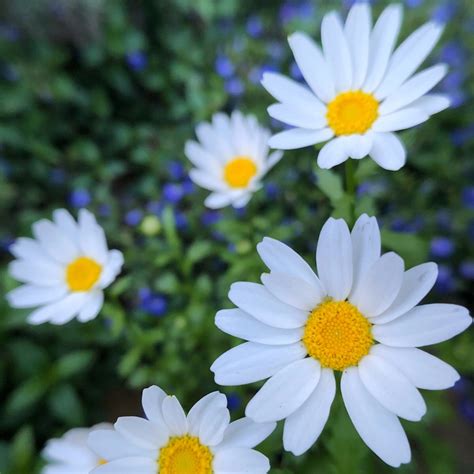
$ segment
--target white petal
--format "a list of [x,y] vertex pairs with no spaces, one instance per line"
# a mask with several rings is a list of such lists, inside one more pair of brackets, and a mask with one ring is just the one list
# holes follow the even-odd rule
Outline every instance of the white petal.
[[238,385],[250,383],[265,379],[275,374],[282,368],[295,361],[303,358],[306,354],[306,350],[301,342],[287,345],[272,346],[248,342],[233,348],[221,355],[211,366],[211,371],[214,372],[216,383],[223,385]]
[[288,41],[291,48],[297,64],[303,76],[308,84],[317,96],[326,103],[332,100],[336,94],[332,72],[325,59],[318,45],[307,35],[301,32],[297,32],[289,36]]
[[216,413],[221,409],[227,407],[227,400],[226,396],[216,391],[207,395],[198,401],[191,409],[188,414],[187,419],[190,433],[196,436],[199,436],[199,432],[204,420],[204,418],[207,412],[211,413]]
[[447,65],[443,64],[439,64],[429,68],[415,75],[403,84],[383,101],[379,108],[379,114],[384,115],[389,114],[406,106],[411,104],[432,89],[447,73]]
[[332,369],[323,368],[321,372],[320,380],[316,388],[303,405],[286,419],[284,426],[283,440],[285,450],[292,452],[295,456],[299,456],[308,450],[316,441],[320,435],[326,423],[329,416],[331,406],[335,396],[336,390],[335,378]]
[[228,206],[232,201],[232,195],[228,193],[222,193],[214,192],[207,197],[205,201],[205,206],[211,209],[219,209]]
[[323,283],[328,295],[337,300],[345,300],[351,290],[353,269],[352,260],[352,246],[350,234],[347,225],[343,219],[337,219],[329,218],[324,225],[321,231],[318,242],[316,254],[316,258],[319,277]]
[[298,108],[289,104],[274,104],[269,106],[267,110],[269,115],[273,118],[289,125],[306,129],[316,130],[324,127],[328,124],[325,115],[325,107],[321,106],[321,112],[308,107],[304,109],[302,107]]
[[168,427],[171,436],[180,436],[186,434],[188,429],[188,425],[185,413],[180,403],[176,397],[168,395],[164,399],[162,403],[162,410],[163,418],[165,422]]
[[164,429],[166,428],[165,422],[163,417],[162,408],[162,404],[167,395],[160,387],[155,385],[144,389],[142,393],[142,406],[145,414],[148,420],[159,426]]
[[430,262],[412,268],[404,273],[402,285],[399,293],[397,297],[389,308],[374,319],[373,322],[377,324],[381,324],[389,322],[395,319],[408,311],[414,307],[424,298],[434,285],[436,281],[438,273],[437,264]]
[[351,55],[353,72],[352,89],[359,89],[363,83],[367,73],[369,57],[369,48],[371,28],[371,12],[369,4],[365,2],[361,2],[353,5],[348,14],[345,25],[344,30]]
[[252,196],[252,193],[248,193],[241,196],[233,199],[232,204],[233,207],[237,209],[242,208],[246,206],[250,200]]
[[402,167],[406,161],[406,151],[404,146],[400,139],[394,133],[375,133],[372,148],[370,154],[371,158],[384,169],[396,171]]
[[348,135],[350,136],[345,137],[345,149],[348,157],[355,159],[360,159],[368,155],[372,147],[373,141],[373,134],[369,132],[362,135],[358,134]]
[[295,81],[277,73],[268,72],[263,74],[263,77],[261,83],[266,90],[281,103],[292,105],[298,107],[302,107],[306,109],[311,106],[317,109],[321,107],[321,103],[309,89]]
[[323,146],[318,155],[317,161],[318,167],[325,169],[329,169],[345,161],[349,158],[346,147],[347,137],[341,136],[331,140]]
[[438,390],[450,388],[460,379],[458,372],[448,364],[434,356],[417,348],[397,348],[391,347],[381,344],[376,344],[371,349],[371,354],[374,354],[387,360],[399,369],[410,381],[414,385],[419,388],[431,390]]
[[360,379],[357,368],[353,367],[348,369],[343,373],[341,381],[341,390],[346,408],[353,424],[362,439],[369,448],[386,463],[393,467],[398,467],[402,464],[410,462],[411,457],[410,448],[406,435],[396,415],[388,411],[373,398],[364,386]]
[[307,312],[298,309],[288,305],[278,300],[262,285],[256,283],[242,282],[233,283],[228,295],[230,300],[237,306],[263,323],[279,328],[292,329],[300,327],[304,325],[308,316]]
[[426,58],[437,42],[443,30],[443,26],[434,22],[430,22],[420,27],[414,32],[395,50],[390,61],[385,77],[376,90],[375,95],[377,99],[381,100],[388,96],[401,85],[404,81],[410,77]]
[[261,275],[262,284],[278,299],[289,305],[305,311],[310,311],[316,307],[321,301],[322,295],[313,291],[313,286],[308,283],[303,279],[283,273],[272,272],[269,274],[266,273]]
[[231,149],[228,145],[217,132],[209,123],[203,122],[198,124],[195,130],[197,136],[199,140],[210,153],[222,161],[224,161],[232,157],[232,153]]
[[356,290],[351,296],[351,301],[365,316],[370,317],[378,316],[392,304],[399,292],[403,281],[404,262],[396,253],[390,252],[381,256],[366,272]]
[[51,261],[50,257],[46,254],[44,250],[36,240],[29,238],[21,237],[16,239],[13,244],[9,247],[9,251],[18,259],[23,259],[29,261],[34,260],[47,261]]
[[353,281],[351,294],[355,293],[362,278],[368,269],[377,261],[380,256],[381,248],[381,241],[380,232],[377,221],[375,217],[368,217],[365,213],[357,219],[351,233],[351,237],[353,253]]
[[277,421],[285,418],[296,411],[308,398],[316,387],[320,377],[321,368],[319,363],[314,358],[309,357],[289,364],[270,378],[250,401],[246,408],[246,415],[257,422],[262,422]]
[[190,178],[194,183],[203,188],[212,191],[223,191],[227,190],[227,188],[223,181],[222,175],[218,176],[208,172],[209,171],[198,169],[192,169],[189,173]]
[[36,238],[39,242],[44,252],[56,261],[63,264],[68,263],[73,260],[78,256],[78,249],[74,242],[69,238],[67,234],[60,229],[57,225],[46,219],[42,219],[33,224],[33,232]]
[[40,286],[58,286],[64,284],[64,268],[52,260],[47,260],[46,258],[44,260],[37,259],[32,261],[24,260],[15,260],[10,263],[8,269],[10,275],[17,280],[27,283],[31,283]]
[[78,243],[78,226],[76,222],[70,213],[65,209],[58,209],[53,212],[53,221],[61,231],[65,233],[72,242]]
[[67,293],[67,288],[64,284],[56,286],[44,287],[28,284],[16,288],[8,293],[7,293],[6,298],[11,307],[18,308],[24,308],[33,307],[46,304],[57,300],[63,297]]
[[66,296],[63,299],[42,307],[32,312],[28,317],[28,322],[35,325],[44,323],[45,322],[49,322],[60,325],[68,322],[77,314],[78,314],[88,297],[88,293],[82,292],[76,292]]
[[321,28],[321,36],[324,54],[326,61],[332,70],[336,88],[336,91],[346,91],[351,88],[352,82],[352,70],[351,57],[349,49],[341,20],[336,12],[330,12],[323,17]]
[[416,347],[429,345],[441,342],[449,339],[464,331],[473,322],[467,309],[461,306],[449,304],[429,304],[417,306],[404,315],[391,322],[381,325],[375,325],[372,329],[372,333],[375,339],[380,342],[387,345],[397,347]]
[[219,160],[213,155],[206,150],[198,143],[190,140],[186,142],[184,152],[188,159],[199,169],[205,170],[212,174],[216,176],[219,174],[221,167]]
[[269,147],[285,150],[290,150],[310,146],[328,140],[334,136],[334,132],[329,128],[325,128],[318,130],[314,130],[299,128],[294,128],[294,129],[283,131],[272,136],[269,141]]
[[273,327],[262,323],[253,317],[239,309],[227,309],[219,311],[216,315],[215,322],[217,327],[226,333],[239,338],[258,343],[273,345],[280,345],[293,343],[301,340],[303,333],[303,328],[289,329],[282,329]]
[[199,436],[201,443],[202,443],[208,446],[216,446],[222,441],[225,431],[229,425],[230,419],[230,413],[226,406],[215,410],[207,410],[203,415],[202,423],[199,430]]
[[94,452],[103,459],[109,461],[120,458],[134,456],[141,456],[149,454],[153,455],[153,451],[138,448],[132,444],[115,430],[107,429],[92,431],[89,435],[87,443]]
[[392,4],[385,8],[385,9],[379,17],[372,31],[370,39],[370,53],[368,70],[363,86],[363,90],[367,92],[371,92],[375,90],[380,83],[386,71],[389,60],[397,39],[401,24],[403,11],[401,5],[397,4]]
[[[429,116],[421,109],[411,107],[407,107],[387,115],[380,116],[374,123],[371,129],[376,132],[389,132],[407,129],[415,126],[428,120]],[[375,137],[377,137],[376,133]],[[374,145],[375,147],[375,140]]]
[[410,107],[418,108],[422,109],[426,114],[431,115],[435,114],[449,107],[451,102],[449,96],[442,94],[428,94],[422,97],[421,97],[412,103]]
[[150,457],[125,457],[121,459],[117,459],[95,468],[91,472],[91,474],[120,474],[130,473],[137,474],[154,474],[156,471],[156,460]]
[[89,321],[93,319],[97,316],[101,309],[103,305],[104,299],[104,295],[102,291],[98,290],[93,290],[95,291],[90,292],[87,300],[82,307],[77,317],[78,321],[84,323]]
[[216,452],[213,461],[213,472],[216,474],[236,474],[241,473],[264,474],[268,472],[270,468],[269,460],[264,455],[257,451],[251,449],[238,447],[229,447]]
[[118,274],[120,274],[122,266],[124,262],[124,258],[122,252],[115,250],[110,250],[108,254],[107,260],[103,268],[100,278],[98,286],[103,289],[110,285],[116,278]]
[[283,156],[283,152],[281,151],[273,151],[268,157],[266,165],[266,172],[267,172],[280,161]]
[[261,258],[265,264],[272,272],[283,273],[303,279],[313,287],[312,291],[320,297],[324,296],[325,292],[320,281],[306,261],[297,253],[285,244],[277,240],[266,237],[257,246],[257,250]]
[[249,418],[245,417],[230,423],[224,435],[223,441],[219,446],[219,448],[226,446],[253,448],[269,437],[276,427],[276,422],[260,423],[256,423]]
[[85,255],[92,258],[101,264],[106,262],[108,254],[108,250],[104,231],[97,223],[94,215],[86,209],[81,209],[79,212],[79,217],[78,221],[79,225],[79,243]]
[[167,442],[168,438],[168,433],[162,431],[150,421],[134,416],[129,416],[125,417],[119,417],[114,425],[115,430],[130,442],[139,448],[150,450],[157,450]]
[[360,378],[365,387],[377,401],[390,411],[401,417],[411,421],[418,421],[423,417],[426,412],[426,405],[421,395],[417,389],[401,371],[387,360],[371,353],[363,358],[358,365]]

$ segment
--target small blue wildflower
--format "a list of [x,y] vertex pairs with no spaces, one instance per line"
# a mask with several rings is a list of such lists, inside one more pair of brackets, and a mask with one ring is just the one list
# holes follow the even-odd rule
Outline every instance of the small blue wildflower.
[[195,185],[189,177],[186,177],[182,182],[182,186],[184,194],[187,195],[194,193],[196,191],[196,187]]
[[227,399],[227,406],[229,410],[230,411],[234,411],[238,409],[241,405],[241,400],[240,396],[236,393],[232,392],[226,395]]
[[422,5],[422,4],[424,0],[405,0],[407,7],[412,8],[416,8]]
[[275,199],[279,194],[280,193],[280,189],[278,185],[276,183],[272,182],[267,182],[265,185],[265,191],[267,198],[271,199]]
[[69,196],[69,201],[70,205],[76,208],[80,208],[85,207],[90,204],[91,200],[90,193],[86,189],[82,188],[77,189],[72,191]]
[[50,170],[49,175],[50,182],[57,185],[63,184],[65,180],[66,174],[64,170],[59,168],[54,168]]
[[472,424],[474,424],[474,400],[466,398],[462,399],[459,405],[460,413],[461,411],[462,416]]
[[221,220],[222,216],[220,212],[219,211],[211,210],[205,210],[201,216],[201,223],[206,226],[210,226],[216,223]]
[[179,180],[183,179],[186,175],[186,172],[183,164],[181,161],[173,160],[168,164],[167,169],[168,172],[171,178],[175,180]]
[[159,201],[151,201],[147,204],[146,208],[148,212],[157,216],[161,216],[161,214],[164,208],[164,206],[163,202]]
[[143,217],[143,214],[142,210],[138,209],[134,209],[127,212],[124,219],[125,223],[130,226],[133,227],[137,226],[141,221]]
[[446,237],[435,237],[431,240],[430,251],[431,255],[435,258],[447,258],[451,256],[454,252],[455,248],[454,244],[452,240]]
[[453,276],[453,273],[451,268],[445,265],[438,265],[438,275],[437,280],[435,284],[435,289],[440,293],[451,293],[455,288],[455,284]]
[[303,79],[303,75],[302,75],[301,71],[296,62],[292,62],[291,66],[290,67],[290,74],[295,80],[300,81]]
[[148,288],[141,288],[138,293],[139,301],[139,307],[144,311],[154,316],[161,316],[165,314],[167,310],[167,300],[163,295],[154,293]]
[[261,18],[255,15],[248,18],[246,25],[246,28],[247,32],[251,37],[256,38],[257,38],[261,36],[263,32],[263,24]]
[[266,49],[268,54],[272,60],[279,61],[284,57],[285,53],[285,48],[281,42],[275,41],[273,41],[268,44]]
[[188,219],[186,215],[182,212],[176,212],[176,210],[174,214],[176,227],[178,230],[182,230],[188,227]]
[[474,280],[474,260],[469,260],[471,261],[465,261],[460,264],[459,271],[462,277],[468,280]]
[[106,217],[110,216],[111,212],[111,206],[108,204],[101,204],[98,209],[98,214],[102,217]]
[[447,22],[451,21],[457,10],[456,2],[450,1],[437,6],[434,10],[432,14],[432,20],[442,24],[449,23]]
[[130,52],[126,54],[126,60],[128,67],[134,71],[141,71],[146,68],[148,61],[146,54],[142,51],[138,50],[136,51]]
[[238,78],[233,78],[226,81],[225,85],[225,89],[228,94],[232,96],[240,96],[244,93],[245,89],[245,87],[242,81]]
[[469,209],[474,209],[474,186],[467,186],[469,187],[465,187],[462,191],[462,202],[465,207]]
[[224,78],[229,78],[233,76],[235,71],[235,67],[229,57],[221,54],[222,55],[218,55],[215,61],[215,69],[218,75]]
[[180,200],[181,201],[184,196],[184,192],[183,188],[180,184],[170,183],[166,183],[163,187],[163,201],[173,204],[177,204]]

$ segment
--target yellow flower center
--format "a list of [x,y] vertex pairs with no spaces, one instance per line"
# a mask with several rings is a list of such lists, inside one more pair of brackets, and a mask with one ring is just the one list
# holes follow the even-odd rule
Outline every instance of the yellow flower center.
[[357,308],[349,302],[328,300],[317,306],[310,314],[304,332],[303,341],[310,356],[319,361],[323,367],[341,371],[348,367],[357,365],[362,358],[368,354],[373,342],[371,330],[371,324]]
[[102,271],[102,266],[92,259],[88,257],[79,257],[69,264],[66,269],[66,280],[70,290],[73,291],[85,291],[90,290],[97,281]]
[[245,156],[237,156],[226,164],[224,170],[224,178],[228,185],[233,188],[243,188],[247,187],[250,181],[257,173],[257,167],[253,160]]
[[359,90],[340,93],[328,104],[326,117],[329,125],[336,135],[362,134],[368,131],[378,116],[378,108],[379,104],[372,94],[365,93]]
[[106,460],[101,458],[101,459],[98,460],[98,465],[96,466],[99,466],[107,464],[107,461]]
[[161,448],[158,460],[159,470],[159,474],[212,474],[212,464],[213,456],[209,448],[201,444],[198,438],[193,436],[185,435],[186,436],[171,437],[167,445]]

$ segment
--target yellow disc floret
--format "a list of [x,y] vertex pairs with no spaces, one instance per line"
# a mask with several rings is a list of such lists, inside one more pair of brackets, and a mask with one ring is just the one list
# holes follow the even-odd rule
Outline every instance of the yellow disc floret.
[[250,181],[257,173],[257,166],[253,160],[246,156],[237,156],[226,164],[224,168],[224,179],[229,186],[233,188],[243,188],[247,187]]
[[97,281],[100,276],[102,270],[102,266],[92,259],[88,257],[78,257],[66,267],[66,281],[71,291],[87,291],[91,289]]
[[338,95],[328,104],[326,117],[330,128],[338,135],[362,134],[368,131],[378,116],[378,108],[379,104],[373,95],[358,90],[341,93]]
[[167,445],[161,448],[158,459],[159,470],[160,474],[212,474],[212,465],[213,455],[208,447],[200,443],[199,438],[187,435],[183,436],[171,437]]
[[360,360],[368,353],[373,343],[373,338],[371,332],[371,324],[357,308],[349,302],[328,300],[316,307],[310,314],[304,332],[303,341],[310,356],[319,361],[323,367],[341,371],[348,367],[357,365]]

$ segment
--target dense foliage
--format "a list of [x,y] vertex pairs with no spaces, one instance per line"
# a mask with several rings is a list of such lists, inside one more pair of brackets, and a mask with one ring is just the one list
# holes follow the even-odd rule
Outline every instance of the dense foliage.
[[[209,119],[215,111],[237,108],[251,113],[276,130],[265,112],[272,99],[258,83],[263,70],[279,70],[300,77],[285,40],[288,33],[301,29],[317,37],[322,14],[332,7],[347,8],[334,1],[292,2],[240,2],[233,0],[56,1],[4,2],[0,32],[0,137],[1,289],[3,294],[17,284],[7,275],[8,246],[16,236],[30,235],[30,224],[62,206],[74,210],[85,206],[92,210],[106,230],[110,246],[125,252],[124,272],[106,294],[106,303],[99,317],[90,323],[32,327],[25,324],[26,311],[12,310],[0,300],[0,472],[18,474],[35,472],[41,465],[40,451],[46,440],[68,429],[139,412],[139,389],[155,383],[178,395],[187,407],[206,393],[216,389],[209,366],[220,353],[238,342],[214,328],[215,311],[231,305],[226,296],[230,283],[241,280],[257,281],[264,268],[256,254],[255,244],[267,235],[286,241],[313,262],[316,238],[324,220],[333,212],[346,217],[352,203],[344,191],[342,170],[322,171],[316,168],[314,148],[288,152],[266,179],[264,189],[256,194],[245,210],[209,211],[202,206],[206,192],[191,184],[183,148],[198,121]],[[452,98],[455,106],[402,136],[409,151],[408,165],[396,173],[385,171],[365,159],[359,164],[356,213],[376,214],[383,228],[385,248],[397,250],[410,266],[432,258],[440,264],[440,277],[429,299],[470,305],[474,283],[474,160],[474,133],[472,121],[474,5],[468,0],[439,4],[432,0],[406,0],[405,34],[433,15],[448,26],[432,61],[440,59],[450,64],[451,72],[441,86]],[[470,472],[474,463],[471,451],[461,448],[473,442],[474,388],[473,336],[468,332],[438,347],[436,352],[465,376],[450,393],[425,393],[429,409],[423,423],[404,423],[414,447],[415,460],[400,472]],[[307,473],[388,472],[357,436],[338,398],[329,423],[318,444],[301,459],[281,452],[281,432],[276,433],[262,445],[275,473]],[[256,386],[225,389],[234,415],[239,415]],[[378,1],[373,4],[377,12],[386,2]],[[456,433],[465,433],[459,446]]]

